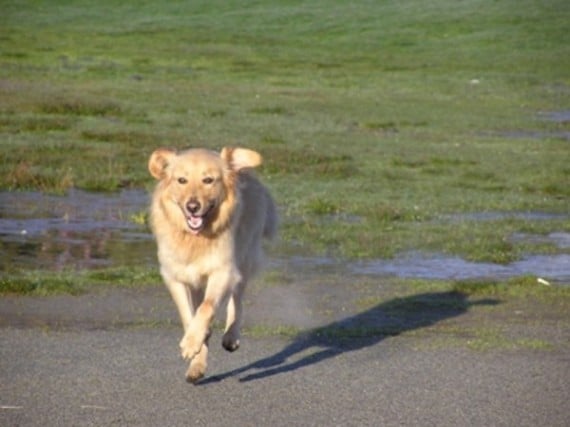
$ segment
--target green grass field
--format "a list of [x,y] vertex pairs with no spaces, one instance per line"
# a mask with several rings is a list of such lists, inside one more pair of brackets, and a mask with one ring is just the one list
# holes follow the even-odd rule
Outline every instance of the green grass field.
[[[570,160],[569,123],[570,99],[570,5],[566,0],[538,1],[529,0],[331,1],[124,1],[3,1],[0,17],[0,189],[63,192],[72,187],[98,191],[114,191],[126,187],[150,187],[152,180],[145,169],[149,154],[160,145],[180,147],[240,145],[258,149],[266,160],[260,174],[273,191],[282,212],[282,241],[300,243],[303,250],[345,257],[389,257],[401,251],[416,249],[455,254],[473,260],[508,262],[524,254],[568,251],[552,244],[509,241],[513,233],[569,232]],[[549,220],[505,217],[490,221],[442,221],[444,215],[480,212],[536,212],[562,214]],[[557,112],[566,113],[566,119],[551,116]]]

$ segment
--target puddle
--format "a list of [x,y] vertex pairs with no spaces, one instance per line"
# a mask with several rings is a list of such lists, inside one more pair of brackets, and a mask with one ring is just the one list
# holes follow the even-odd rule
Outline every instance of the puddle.
[[510,139],[549,139],[570,140],[570,131],[555,131],[551,132],[531,131],[507,131],[503,132],[499,132],[490,134]]
[[541,212],[507,212],[492,211],[488,212],[463,213],[444,215],[438,218],[443,221],[461,222],[462,221],[496,221],[508,219],[516,219],[530,221],[561,220],[566,220],[570,217],[566,214],[560,214]]
[[358,274],[393,276],[403,278],[420,278],[438,280],[459,280],[485,278],[506,278],[524,275],[534,275],[555,282],[570,283],[570,255],[566,254],[550,255],[533,255],[507,265],[502,265],[490,263],[480,263],[467,261],[458,257],[449,257],[441,255],[431,255],[412,252],[404,254],[393,260],[377,260],[357,263],[350,266],[351,271]]
[[[471,262],[458,257],[447,256],[440,254],[429,254],[417,252],[409,252],[400,255],[394,259],[386,260],[374,260],[351,262],[336,261],[332,258],[320,257],[293,257],[274,261],[274,265],[279,268],[284,268],[291,271],[305,271],[312,274],[365,275],[383,277],[396,277],[406,279],[452,280],[481,279],[504,279],[517,276],[532,275],[542,278],[554,283],[570,284],[570,254],[544,255],[532,255],[507,265],[488,263]],[[566,235],[564,239],[569,239],[570,235]]]
[[562,110],[558,111],[551,111],[539,112],[537,116],[539,120],[556,124],[559,130],[548,131],[528,130],[510,130],[499,132],[490,132],[486,134],[492,136],[497,136],[512,139],[556,139],[570,141],[570,131],[561,128],[570,123],[570,110]]
[[539,113],[539,116],[544,120],[553,122],[558,123],[566,123],[570,122],[570,110],[560,110],[562,111],[543,112]]
[[540,235],[524,233],[516,233],[512,236],[510,240],[514,242],[525,242],[537,244],[553,244],[561,249],[566,249],[570,248],[570,233],[560,232],[555,232],[547,235]]
[[0,193],[0,271],[10,268],[40,268],[58,270],[65,268],[91,268],[104,266],[155,263],[155,247],[151,236],[144,226],[138,225],[129,218],[145,209],[148,204],[148,194],[141,190],[126,190],[119,193],[101,195],[77,190],[72,190],[64,196],[47,195],[35,192],[8,192]]
[[[63,196],[46,195],[34,192],[10,192],[0,193],[0,272],[4,270],[25,268],[59,270],[66,268],[92,268],[113,266],[156,265],[155,244],[150,233],[145,227],[132,221],[132,216],[146,210],[149,196],[144,190],[125,190],[119,193],[107,194],[97,194],[74,190]],[[503,278],[528,274],[539,276],[553,282],[570,283],[570,254],[548,255],[532,255],[508,265],[470,262],[457,257],[409,252],[391,260],[378,260],[349,263],[326,257],[308,257],[277,254],[271,258],[270,263],[275,267],[311,274],[328,273],[346,275],[357,274],[443,280],[482,278]],[[461,221],[465,220],[488,221],[514,217],[531,220],[567,219],[567,215],[531,212],[514,213],[486,212],[478,213],[448,215],[439,219],[446,221]],[[520,233],[511,236],[512,241],[526,241],[540,243],[552,243],[563,249],[570,248],[570,233],[556,232],[545,236]]]
[[[273,266],[290,271],[302,271],[312,275],[325,274],[350,275],[355,274],[412,279],[453,280],[507,278],[524,275],[533,275],[547,280],[553,283],[570,284],[570,254],[542,255],[531,255],[507,265],[473,262],[457,257],[413,251],[397,255],[396,259],[347,262],[328,257],[290,256],[283,258],[273,258]],[[550,243],[561,249],[570,249],[570,233],[562,232],[554,232],[547,235],[540,235],[524,233],[517,233],[510,237],[514,241],[522,241],[534,243]],[[525,218],[542,219],[567,218],[567,216],[545,214],[529,213],[523,214]],[[494,220],[503,217],[502,214],[483,214],[481,219]],[[478,218],[480,214],[461,214],[452,218]]]

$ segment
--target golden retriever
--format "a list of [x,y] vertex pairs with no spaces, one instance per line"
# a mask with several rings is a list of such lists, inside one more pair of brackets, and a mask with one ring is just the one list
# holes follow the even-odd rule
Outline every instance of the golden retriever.
[[206,370],[210,327],[217,309],[227,301],[227,315],[222,344],[227,351],[235,351],[239,346],[243,291],[247,283],[259,268],[262,255],[262,237],[272,238],[275,234],[277,225],[276,208],[269,192],[253,174],[252,169],[261,164],[261,156],[253,150],[226,147],[219,153],[204,149],[190,149],[179,152],[161,147],[152,153],[148,165],[151,175],[158,180],[151,202],[150,222],[157,244],[161,275],[177,307],[185,333],[180,343],[182,357],[190,363],[186,376],[187,381],[194,383],[204,376]]

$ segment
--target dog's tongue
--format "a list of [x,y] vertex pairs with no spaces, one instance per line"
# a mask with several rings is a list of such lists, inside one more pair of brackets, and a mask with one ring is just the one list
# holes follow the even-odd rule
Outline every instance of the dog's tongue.
[[203,225],[203,218],[201,217],[194,216],[190,216],[187,220],[188,225],[192,232],[197,233],[199,232]]

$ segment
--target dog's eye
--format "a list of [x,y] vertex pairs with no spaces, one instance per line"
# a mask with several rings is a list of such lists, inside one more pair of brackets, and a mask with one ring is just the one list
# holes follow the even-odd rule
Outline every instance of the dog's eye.
[[178,183],[182,184],[186,184],[188,182],[186,178],[182,177],[178,178]]
[[214,182],[214,178],[210,177],[207,177],[203,178],[202,182],[205,184],[212,184]]

